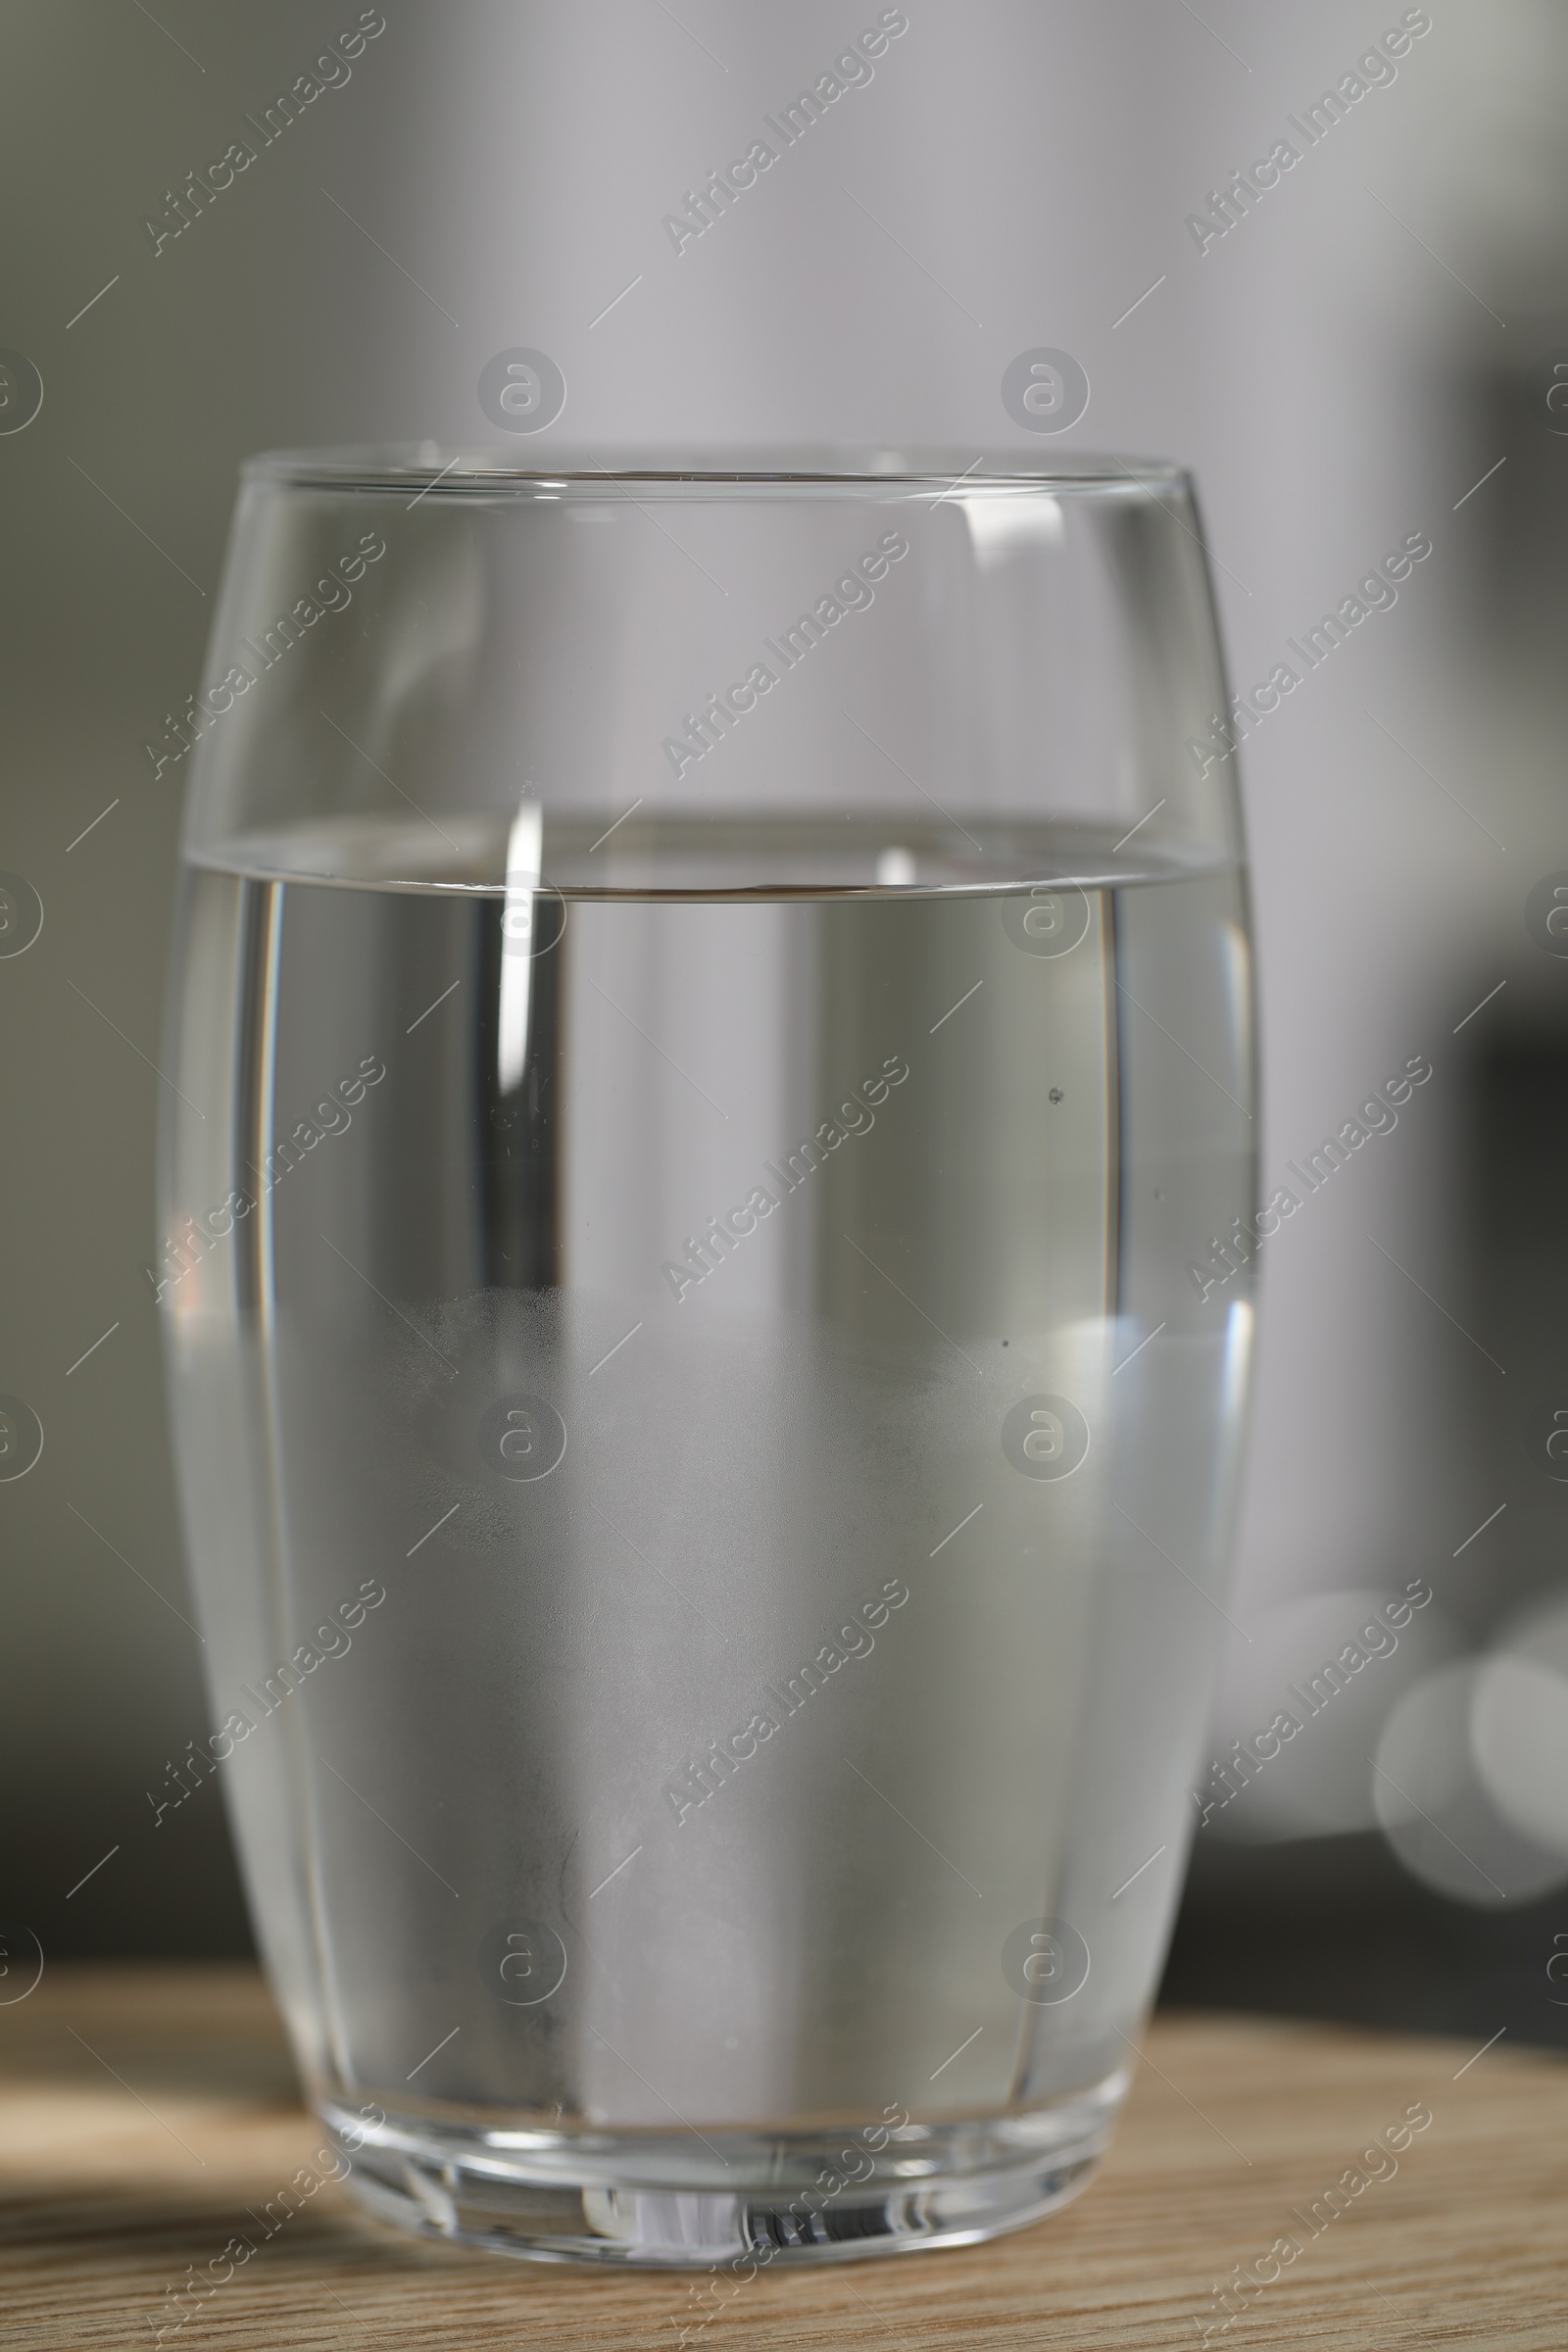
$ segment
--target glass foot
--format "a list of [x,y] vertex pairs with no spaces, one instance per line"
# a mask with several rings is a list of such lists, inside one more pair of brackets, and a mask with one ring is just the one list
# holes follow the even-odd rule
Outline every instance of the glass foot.
[[980,2241],[1038,2220],[1083,2188],[1102,2151],[1127,2083],[1120,2070],[1093,2089],[1025,2116],[780,2136],[721,2132],[708,2136],[517,2130],[397,2114],[369,2128],[353,2111],[323,2102],[318,2112],[350,2165],[349,2185],[371,2215],[406,2230],[533,2260],[676,2268],[719,2268],[737,2285],[773,2265],[851,2260]]

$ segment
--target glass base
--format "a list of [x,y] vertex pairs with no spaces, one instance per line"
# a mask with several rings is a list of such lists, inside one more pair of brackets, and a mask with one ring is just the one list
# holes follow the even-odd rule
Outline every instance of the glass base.
[[979,2241],[1037,2221],[1082,2189],[1103,2150],[1128,2079],[1120,2069],[1088,2091],[1029,2115],[902,2128],[873,2155],[865,2143],[887,2127],[764,2138],[755,2133],[670,2134],[500,2130],[404,2114],[368,2128],[355,2111],[322,2101],[317,2111],[350,2165],[349,2186],[372,2215],[402,2229],[526,2259],[679,2269],[724,2267],[738,2284],[770,2265],[853,2260]]

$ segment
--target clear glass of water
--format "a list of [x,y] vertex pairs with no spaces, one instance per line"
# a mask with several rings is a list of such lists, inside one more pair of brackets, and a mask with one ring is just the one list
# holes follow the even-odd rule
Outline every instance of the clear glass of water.
[[200,1760],[225,1787],[256,1928],[312,2102],[368,2207],[405,2227],[540,2258],[757,2268],[974,2240],[1035,2219],[1085,2182],[1122,2100],[1180,1886],[1222,1606],[1251,1328],[1248,1250],[1228,1238],[1254,1210],[1252,982],[1233,737],[1192,484],[1172,466],[920,457],[538,466],[426,450],[268,457],[247,468],[203,691],[151,756],[189,776],[157,1258],[188,1551],[206,1639],[213,1728]]

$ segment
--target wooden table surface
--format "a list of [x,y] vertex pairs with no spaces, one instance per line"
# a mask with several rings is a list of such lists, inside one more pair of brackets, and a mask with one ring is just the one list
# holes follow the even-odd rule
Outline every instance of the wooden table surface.
[[[344,2190],[328,2183],[166,2341],[189,2347],[1193,2347],[1203,2338],[1237,2347],[1490,2345],[1524,2348],[1568,2346],[1568,2066],[1501,2040],[1480,2054],[1448,2042],[1233,2016],[1164,2016],[1154,2026],[1113,2151],[1089,2190],[1054,2218],[986,2246],[797,2273],[760,2273],[723,2308],[694,2304],[687,2274],[571,2271],[411,2241],[363,2218]],[[246,1968],[50,1968],[29,1997],[0,2007],[0,2342],[8,2347],[148,2347],[171,2315],[165,2292],[220,2253],[320,2142],[299,2103],[275,2016],[259,1979]],[[1431,2110],[1431,2125],[1314,2237],[1300,2217],[1411,2104]],[[1227,2329],[1215,2287],[1289,2233],[1302,2249],[1278,2279],[1256,2285]]]

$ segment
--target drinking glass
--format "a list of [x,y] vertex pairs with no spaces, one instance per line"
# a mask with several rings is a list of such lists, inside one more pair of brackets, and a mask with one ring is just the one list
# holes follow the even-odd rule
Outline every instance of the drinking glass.
[[222,1780],[257,1934],[314,2108],[365,2204],[405,2227],[540,2258],[757,2267],[972,2241],[1039,2217],[1088,2179],[1119,2109],[1179,1890],[1222,1603],[1252,1318],[1243,1224],[1254,1207],[1252,991],[1234,738],[1192,484],[1171,465],[904,455],[515,462],[424,449],[270,456],[247,466],[204,685],[149,756],[189,772],[157,1259],[186,1541],[204,1630],[213,1730],[184,1767]]

